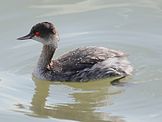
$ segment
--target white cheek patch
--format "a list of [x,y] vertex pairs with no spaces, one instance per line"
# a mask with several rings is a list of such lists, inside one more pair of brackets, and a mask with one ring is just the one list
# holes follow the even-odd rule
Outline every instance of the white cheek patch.
[[59,38],[60,37],[51,38],[44,40],[44,39],[40,37],[34,36],[32,39],[36,41],[40,42],[45,45],[53,45],[53,47],[57,48],[58,47],[58,43],[57,45]]
[[48,45],[53,45],[54,48],[57,48],[58,46],[58,39],[56,38],[52,39],[54,38],[49,38],[46,43]]
[[35,36],[32,38],[32,39],[36,41],[41,42],[43,43],[43,39],[39,37]]

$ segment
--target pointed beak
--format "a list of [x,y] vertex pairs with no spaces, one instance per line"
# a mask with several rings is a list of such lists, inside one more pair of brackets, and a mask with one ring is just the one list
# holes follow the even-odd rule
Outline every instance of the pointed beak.
[[33,35],[29,33],[28,35],[21,37],[17,38],[17,40],[23,40],[32,39]]

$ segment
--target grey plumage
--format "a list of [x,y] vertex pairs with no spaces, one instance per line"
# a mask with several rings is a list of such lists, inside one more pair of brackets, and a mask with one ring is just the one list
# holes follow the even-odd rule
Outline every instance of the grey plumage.
[[127,60],[127,56],[123,52],[110,49],[102,47],[86,47],[82,48],[79,48],[75,50],[68,52],[70,53],[65,54],[53,62],[57,62],[56,65],[58,62],[59,67],[56,66],[56,68],[61,70],[55,70],[55,66],[53,64],[52,69],[54,73],[50,75],[55,76],[50,80],[54,80],[56,79],[56,71],[58,76],[60,77],[57,77],[58,80],[63,81],[61,80],[68,81],[85,81],[94,80],[112,77],[126,77],[126,76],[131,74],[132,70],[133,70],[131,65],[130,64]]
[[43,23],[39,23],[32,27],[30,33],[25,36],[18,38],[19,40],[32,39],[42,43],[43,45],[43,49],[36,67],[33,73],[34,76],[38,78],[43,80],[62,81],[85,81],[94,80],[113,77],[119,77],[119,80],[120,79],[129,75],[130,75],[133,70],[133,69],[128,60],[127,59],[127,55],[120,51],[118,51],[102,47],[89,47],[79,48],[69,52],[57,59],[52,61],[51,60],[56,49],[58,44],[59,39],[59,35],[56,29],[52,23],[46,22],[41,22]]

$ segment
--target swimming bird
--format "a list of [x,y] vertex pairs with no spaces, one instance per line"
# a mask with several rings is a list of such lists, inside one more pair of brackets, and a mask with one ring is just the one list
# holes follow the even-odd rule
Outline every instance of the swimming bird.
[[110,49],[103,47],[99,47],[93,46],[78,48],[67,53],[58,58],[59,59],[52,60],[52,58],[58,46],[59,36],[58,32],[53,24],[49,22],[42,22],[33,26],[29,33],[25,36],[16,39],[21,40],[32,39],[42,43],[43,44],[43,48],[36,67],[33,72],[33,75],[37,78],[41,80],[60,81],[80,81],[78,82],[86,81],[90,81],[108,78],[115,77],[123,78],[132,74],[133,69],[130,63],[127,59],[127,55],[123,52]]

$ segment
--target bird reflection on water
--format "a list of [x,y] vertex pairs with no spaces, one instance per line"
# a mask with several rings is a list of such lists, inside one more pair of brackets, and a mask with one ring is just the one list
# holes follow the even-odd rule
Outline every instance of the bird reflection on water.
[[[33,77],[33,79],[35,86],[35,92],[31,100],[31,105],[26,107],[25,108],[26,105],[21,104],[17,104],[16,107],[17,107],[15,111],[24,113],[29,116],[42,118],[46,118],[50,117],[58,119],[74,120],[79,121],[85,121],[90,122],[88,121],[99,122],[97,121],[104,122],[108,122],[106,121],[115,122],[123,122],[125,121],[121,118],[123,117],[115,116],[110,116],[110,114],[102,112],[97,112],[96,109],[100,107],[102,107],[106,105],[110,105],[111,103],[110,99],[111,95],[119,94],[121,91],[122,93],[121,89],[114,92],[112,92],[108,89],[111,89],[111,83],[106,80],[90,82],[82,83],[53,83],[49,81],[41,81]],[[65,85],[74,89],[81,90],[81,92],[72,92],[74,93],[70,94],[71,96],[75,101],[70,103],[52,104],[48,104],[48,98],[50,95],[50,87],[52,87],[52,85]],[[66,91],[65,94],[67,94]]]

